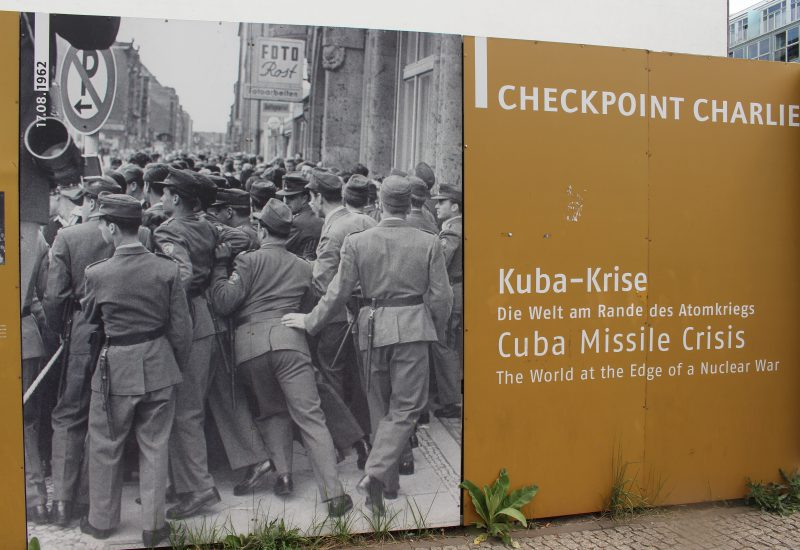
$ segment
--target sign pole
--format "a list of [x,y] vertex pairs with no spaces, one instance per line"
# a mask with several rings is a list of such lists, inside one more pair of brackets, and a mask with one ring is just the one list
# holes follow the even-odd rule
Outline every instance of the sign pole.
[[98,154],[99,148],[99,132],[95,132],[95,133],[85,136],[84,141],[84,155],[94,155]]
[[257,98],[256,102],[257,108],[256,133],[256,141],[255,139],[256,147],[256,156],[260,155],[261,149],[261,119],[262,109],[261,100]]

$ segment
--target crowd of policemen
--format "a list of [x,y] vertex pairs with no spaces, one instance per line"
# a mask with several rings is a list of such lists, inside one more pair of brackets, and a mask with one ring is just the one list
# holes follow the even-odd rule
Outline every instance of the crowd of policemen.
[[[24,408],[28,520],[66,527],[79,518],[81,531],[101,539],[112,535],[120,520],[122,481],[130,469],[138,470],[144,545],[153,546],[170,534],[166,519],[182,519],[204,512],[222,499],[208,467],[205,421],[212,416],[231,468],[245,471],[232,493],[246,496],[270,484],[276,496],[293,494],[292,463],[294,438],[306,447],[321,499],[331,516],[341,516],[354,506],[338,478],[337,463],[352,451],[365,475],[357,485],[373,514],[384,514],[384,499],[397,499],[401,475],[413,475],[417,425],[428,423],[431,415],[460,419],[463,331],[462,194],[460,187],[436,182],[434,171],[423,162],[409,173],[394,169],[383,178],[359,164],[346,171],[295,158],[269,161],[241,156],[173,155],[165,158],[138,152],[99,175],[53,190],[50,223],[38,231],[22,230],[23,385],[29,396]],[[138,447],[138,465],[125,465],[125,456]],[[54,494],[49,504],[44,480],[51,475]]]

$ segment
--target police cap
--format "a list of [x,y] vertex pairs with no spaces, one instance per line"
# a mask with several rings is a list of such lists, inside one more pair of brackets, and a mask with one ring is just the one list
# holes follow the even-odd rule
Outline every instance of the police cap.
[[462,190],[458,187],[454,185],[446,184],[440,184],[438,194],[431,198],[435,200],[444,200],[448,199],[459,203],[463,202],[463,195]]
[[141,221],[143,213],[142,205],[139,201],[130,195],[122,194],[105,194],[98,198],[99,204],[99,208],[89,218],[94,218],[104,216],[109,216],[115,218]]
[[384,179],[379,192],[382,204],[394,208],[410,208],[411,185],[406,177],[393,175]]
[[264,207],[258,219],[263,226],[265,226],[270,233],[280,237],[288,237],[292,227],[292,213],[290,208],[279,199],[271,198]]

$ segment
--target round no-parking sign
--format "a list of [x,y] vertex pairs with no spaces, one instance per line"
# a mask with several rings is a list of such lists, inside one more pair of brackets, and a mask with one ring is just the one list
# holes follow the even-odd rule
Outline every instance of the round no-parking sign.
[[110,114],[113,105],[116,86],[116,65],[112,50],[80,50],[70,47],[63,59],[60,76],[60,88],[65,118],[76,131],[83,134],[93,134],[101,128]]

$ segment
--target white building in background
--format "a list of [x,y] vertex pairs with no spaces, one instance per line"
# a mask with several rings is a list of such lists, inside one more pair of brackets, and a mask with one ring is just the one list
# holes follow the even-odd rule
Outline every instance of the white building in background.
[[728,35],[728,57],[739,58],[791,62],[800,62],[800,0],[766,0],[750,7],[730,15]]

